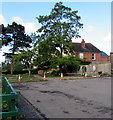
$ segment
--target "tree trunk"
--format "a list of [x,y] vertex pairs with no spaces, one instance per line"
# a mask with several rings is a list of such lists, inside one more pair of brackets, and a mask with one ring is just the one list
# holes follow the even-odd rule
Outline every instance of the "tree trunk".
[[61,74],[63,72],[62,67],[64,66],[60,65],[59,64],[59,69]]
[[63,55],[63,50],[62,46],[60,47],[61,53],[61,58]]
[[[11,76],[13,74],[14,70],[14,61],[12,57],[11,58],[11,63],[10,68]],[[16,42],[15,38],[14,41],[12,54],[13,56],[15,52],[15,40]]]
[[30,63],[28,69],[29,73],[29,77],[31,74],[31,70],[32,66],[31,68],[32,65]]
[[28,73],[30,77],[31,73],[31,70],[28,70],[29,73]]
[[10,64],[10,68],[11,76],[13,74],[14,70],[14,62],[12,60],[12,63]]

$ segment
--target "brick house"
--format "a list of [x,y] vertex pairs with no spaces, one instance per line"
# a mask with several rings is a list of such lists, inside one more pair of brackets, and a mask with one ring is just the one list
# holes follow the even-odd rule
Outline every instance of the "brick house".
[[81,43],[72,43],[74,48],[75,55],[80,58],[85,58],[83,57],[88,58],[85,60],[89,61],[96,62],[109,62],[109,60],[110,62],[109,57],[105,52],[101,51],[92,44],[90,43],[85,43],[84,39],[83,38]]

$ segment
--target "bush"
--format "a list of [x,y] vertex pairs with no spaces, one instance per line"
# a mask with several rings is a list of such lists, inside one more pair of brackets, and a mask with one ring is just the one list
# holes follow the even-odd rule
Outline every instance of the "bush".
[[[25,66],[23,64],[19,63],[15,63],[14,66],[14,72],[12,73],[17,74],[21,74],[28,73],[28,71],[23,69],[25,69]],[[10,74],[11,73],[10,70],[10,64],[7,64],[3,63],[2,66],[2,74]]]
[[80,63],[83,65],[88,65],[92,62],[88,61],[84,61]]
[[49,74],[55,76],[59,76],[60,72],[61,71],[53,71]]
[[33,74],[37,74],[38,72],[38,70],[36,69],[34,69],[30,72]]
[[8,64],[2,63],[2,73],[5,74],[5,73],[8,74],[10,73],[10,64]]
[[102,73],[101,76],[107,76],[108,77],[112,75],[109,73]]
[[15,63],[14,68],[14,73],[17,74],[26,73],[27,71],[26,70],[24,71],[22,70],[26,68],[25,67],[23,64],[19,63]]
[[56,66],[54,67],[59,66],[59,68],[60,72],[67,73],[68,72],[72,73],[73,72],[77,72],[80,68],[80,62],[78,58],[74,56],[67,56],[59,58],[58,58],[54,60],[52,66]]

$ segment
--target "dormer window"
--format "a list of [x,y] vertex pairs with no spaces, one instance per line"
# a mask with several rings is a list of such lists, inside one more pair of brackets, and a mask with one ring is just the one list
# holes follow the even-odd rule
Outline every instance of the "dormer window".
[[96,54],[93,53],[92,56],[92,60],[96,60]]

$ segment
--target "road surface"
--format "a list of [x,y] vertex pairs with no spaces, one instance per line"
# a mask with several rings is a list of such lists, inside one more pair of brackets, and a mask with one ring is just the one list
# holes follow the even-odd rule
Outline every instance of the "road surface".
[[40,111],[46,118],[111,118],[111,78],[109,77],[104,77],[102,78],[89,78],[70,80],[51,80],[43,82],[36,82],[22,83],[19,85],[15,83],[13,83],[13,87],[18,91],[34,106],[36,110]]

